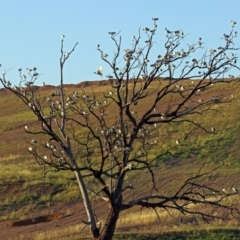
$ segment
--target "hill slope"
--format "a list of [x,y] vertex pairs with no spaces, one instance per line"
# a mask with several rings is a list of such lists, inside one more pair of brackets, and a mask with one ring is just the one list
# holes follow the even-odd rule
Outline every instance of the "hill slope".
[[[85,214],[79,203],[81,200],[79,196],[79,191],[72,173],[64,172],[59,173],[49,172],[44,179],[42,175],[43,171],[42,167],[38,166],[28,153],[28,145],[29,137],[23,129],[26,124],[30,127],[38,126],[35,116],[27,110],[29,109],[13,95],[5,89],[0,89],[0,104],[1,108],[0,115],[0,167],[1,171],[0,180],[0,208],[2,209],[1,220],[6,220],[33,217],[42,213],[60,211],[58,206],[61,206],[63,212],[73,214],[73,209],[78,209],[75,218],[71,214],[71,219],[63,220],[59,221],[62,228],[72,224],[76,224]],[[198,120],[204,122],[208,129],[212,127],[216,128],[216,134],[206,134],[200,131],[195,132],[187,140],[184,134],[184,129],[178,129],[178,126],[169,126],[170,131],[177,131],[176,135],[184,140],[182,145],[176,149],[177,158],[166,157],[160,160],[159,165],[161,172],[159,178],[159,182],[164,192],[173,191],[175,186],[174,178],[183,179],[186,173],[193,173],[197,171],[201,165],[203,161],[209,161],[209,167],[213,167],[223,161],[226,163],[214,176],[213,183],[221,189],[223,185],[224,187],[229,189],[233,186],[240,187],[239,171],[239,150],[240,138],[239,134],[240,124],[240,86],[238,81],[226,84],[213,85],[207,93],[201,93],[201,98],[209,98],[216,94],[230,103],[225,104],[217,103],[213,106],[215,111]],[[109,91],[110,87],[107,82],[92,82],[75,85],[65,85],[66,95],[71,95],[74,91],[81,92],[84,84],[84,92],[91,91],[99,94]],[[135,185],[135,194],[141,194],[148,190],[148,179],[144,176],[136,180],[134,174],[127,180]],[[56,88],[52,86],[39,87],[39,94],[46,97],[55,93]],[[171,146],[175,140],[165,136],[162,140],[166,146]],[[54,224],[41,225],[44,227],[35,231],[38,232],[48,226],[54,230]],[[130,198],[132,193],[126,193],[126,198]],[[5,222],[0,227],[6,229]],[[148,107],[146,103],[141,109]],[[30,226],[28,231],[34,231]],[[176,176],[176,171],[180,174]],[[13,232],[15,234],[19,234],[19,232]],[[179,221],[175,219],[171,221]]]

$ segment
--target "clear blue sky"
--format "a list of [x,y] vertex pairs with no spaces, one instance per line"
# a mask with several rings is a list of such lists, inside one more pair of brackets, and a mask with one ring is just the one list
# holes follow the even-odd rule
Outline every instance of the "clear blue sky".
[[[100,44],[102,49],[111,56],[114,51],[114,45],[110,40],[108,31],[120,31],[123,38],[123,49],[131,47],[131,36],[137,34],[139,27],[152,27],[152,17],[158,17],[158,32],[156,36],[156,52],[161,53],[163,44],[166,38],[165,27],[174,30],[180,29],[189,34],[184,42],[192,43],[197,41],[199,37],[203,38],[207,48],[215,48],[222,43],[221,37],[223,33],[228,33],[231,29],[230,21],[234,19],[237,23],[235,28],[240,33],[240,0],[126,0],[116,1],[110,0],[6,0],[0,0],[0,7],[1,11],[0,18],[1,27],[0,48],[1,73],[6,69],[10,69],[6,78],[15,84],[19,83],[18,71],[20,67],[24,69],[36,66],[41,76],[36,84],[41,85],[43,81],[47,84],[59,85],[59,63],[61,34],[65,34],[65,50],[69,51],[75,43],[80,42],[75,51],[65,66],[65,83],[77,83],[87,80],[100,80],[99,76],[92,73],[103,64],[104,75],[111,74],[106,66],[101,60],[99,53],[96,49],[96,45]],[[239,37],[236,42],[240,46]]]

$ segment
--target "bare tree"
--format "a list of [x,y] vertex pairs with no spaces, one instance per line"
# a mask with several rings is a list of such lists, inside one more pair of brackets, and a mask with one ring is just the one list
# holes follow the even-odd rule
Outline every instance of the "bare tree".
[[[112,59],[103,51],[99,44],[97,47],[102,59],[113,73],[105,77],[109,79],[111,89],[107,92],[100,93],[93,88],[82,88],[82,93],[75,92],[71,95],[66,94],[64,90],[64,76],[63,72],[65,63],[76,48],[77,42],[70,52],[64,52],[64,35],[61,40],[60,69],[60,95],[56,101],[50,97],[44,98],[40,96],[37,89],[34,85],[39,76],[36,68],[28,69],[28,76],[24,75],[22,69],[19,70],[21,80],[19,86],[11,86],[4,72],[1,81],[4,87],[21,99],[37,117],[40,127],[32,129],[25,125],[25,131],[35,137],[30,142],[29,152],[35,157],[38,164],[50,166],[58,171],[63,170],[73,171],[76,176],[88,219],[83,221],[90,229],[93,239],[112,239],[118,218],[121,211],[137,206],[155,209],[161,208],[170,211],[176,209],[183,213],[198,214],[206,220],[221,218],[221,215],[216,214],[218,209],[223,209],[239,213],[236,208],[224,204],[224,199],[237,193],[237,190],[227,193],[222,193],[208,184],[208,177],[219,167],[203,172],[204,166],[195,174],[187,177],[178,190],[168,195],[162,195],[159,191],[159,184],[156,180],[156,171],[159,159],[166,154],[174,156],[174,147],[166,150],[161,150],[161,144],[157,141],[159,133],[158,127],[164,125],[166,129],[172,124],[178,124],[189,123],[190,127],[184,138],[189,137],[193,131],[200,130],[210,134],[215,132],[214,128],[208,129],[196,120],[195,116],[204,114],[211,110],[214,103],[224,100],[216,94],[208,99],[201,99],[200,92],[207,92],[213,84],[217,84],[234,80],[232,75],[226,80],[226,75],[232,67],[238,69],[236,51],[240,49],[234,46],[234,40],[237,35],[234,29],[236,22],[232,22],[232,28],[229,34],[222,35],[223,45],[215,49],[205,50],[203,41],[200,37],[195,44],[185,44],[186,37],[182,30],[171,31],[166,29],[165,53],[157,53],[154,61],[150,63],[150,54],[156,54],[154,36],[157,29],[157,18],[153,18],[153,29],[143,28],[145,42],[141,36],[142,29],[138,31],[138,36],[133,36],[130,48],[122,50],[121,38],[117,32],[109,32],[110,37],[115,45],[116,49]],[[124,198],[124,192],[133,190],[133,186],[126,183],[126,176],[135,172],[150,176],[152,187],[148,194],[140,196],[134,194],[130,200]],[[97,221],[98,217],[94,209],[94,201],[90,197],[90,193],[106,202],[109,211],[103,224]],[[188,207],[193,203],[199,206],[211,206],[214,211],[208,212],[203,207],[195,209]],[[99,67],[95,74],[103,76],[103,68]],[[95,183],[94,188],[90,186],[89,182],[94,179]],[[176,139],[176,145],[181,145],[180,139]],[[152,152],[157,153],[152,157]]]

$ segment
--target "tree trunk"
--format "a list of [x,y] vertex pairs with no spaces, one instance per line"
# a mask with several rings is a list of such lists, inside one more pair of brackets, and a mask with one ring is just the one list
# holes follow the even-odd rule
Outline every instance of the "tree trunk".
[[117,221],[119,216],[119,209],[111,209],[107,220],[104,227],[103,228],[100,235],[96,240],[111,240],[113,237],[116,226]]
[[[101,230],[100,236],[95,240],[110,240],[113,238],[116,226],[117,221],[119,217],[120,209],[121,211],[122,201],[122,190],[121,192],[122,187],[121,187],[122,185],[120,184],[115,192],[115,198],[114,196],[115,203],[114,207],[111,207],[110,210],[109,214],[102,231]],[[122,183],[122,179],[123,179],[122,177],[120,182]]]

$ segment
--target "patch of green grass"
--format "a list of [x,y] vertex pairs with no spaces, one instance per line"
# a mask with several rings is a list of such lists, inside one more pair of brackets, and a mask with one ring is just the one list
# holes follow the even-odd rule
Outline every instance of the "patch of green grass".
[[188,231],[170,232],[163,234],[150,233],[144,234],[139,233],[137,234],[116,234],[113,239],[116,240],[147,240],[145,239],[152,240],[217,240],[238,240],[239,238],[240,230],[238,229],[214,229],[210,230],[200,230]]

